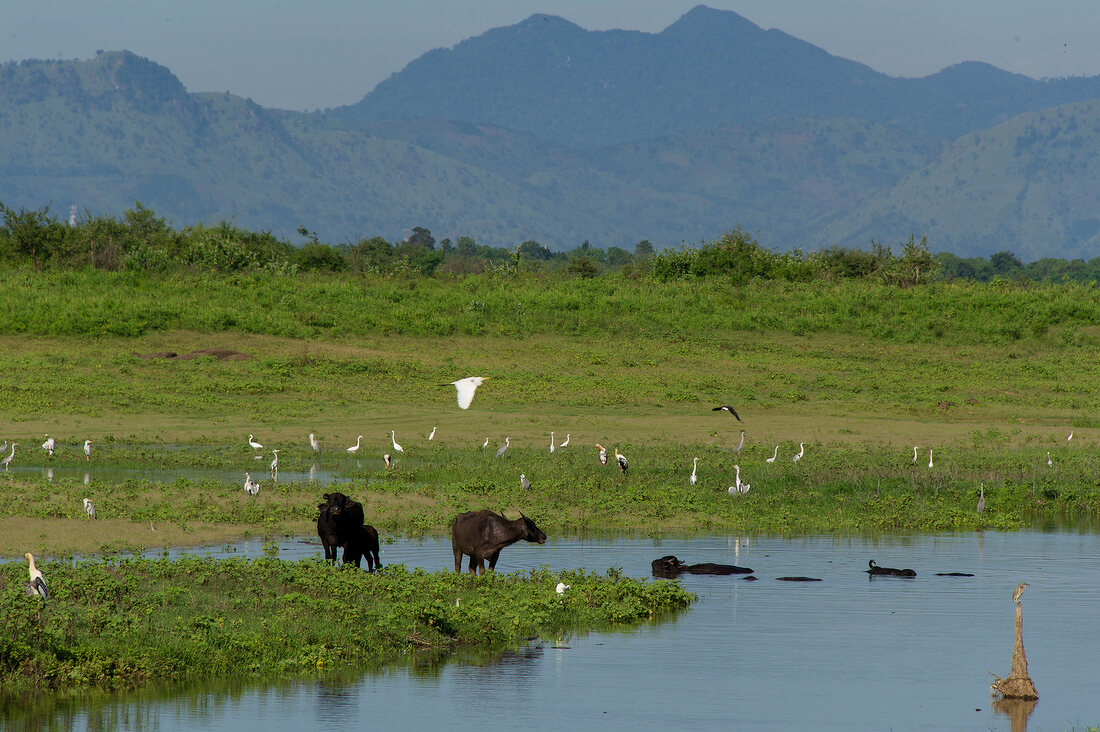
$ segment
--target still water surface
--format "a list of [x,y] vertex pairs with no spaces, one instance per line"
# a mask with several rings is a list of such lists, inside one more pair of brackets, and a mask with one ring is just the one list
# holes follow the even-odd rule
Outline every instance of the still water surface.
[[[763,538],[708,537],[687,539],[583,538],[552,540],[543,546],[518,544],[502,552],[500,571],[549,566],[600,571],[619,566],[627,576],[648,577],[653,558],[671,553],[689,562],[714,561],[753,567],[759,580],[685,575],[682,581],[701,601],[675,619],[625,631],[543,639],[494,661],[411,664],[344,678],[250,686],[226,679],[225,688],[160,695],[139,694],[57,707],[33,724],[68,729],[209,730],[231,728],[239,732],[377,727],[385,729],[703,729],[734,728],[772,730],[1013,729],[1009,717],[991,709],[988,671],[1008,675],[1014,636],[1012,590],[1022,580],[1032,584],[1024,596],[1024,639],[1033,678],[1041,696],[1028,721],[1030,729],[1058,730],[1100,723],[1100,635],[1094,631],[1100,596],[1100,533],[1015,532],[936,536]],[[432,538],[383,545],[382,563],[443,570],[452,563],[448,540]],[[872,557],[882,565],[916,569],[918,578],[869,578],[863,571]],[[319,556],[319,547],[308,540],[288,540],[279,548],[281,557]],[[259,541],[190,552],[259,556]],[[784,583],[773,579],[787,574],[821,577],[822,583]],[[935,572],[972,571],[976,577],[936,577]],[[8,721],[24,728],[26,719]]]

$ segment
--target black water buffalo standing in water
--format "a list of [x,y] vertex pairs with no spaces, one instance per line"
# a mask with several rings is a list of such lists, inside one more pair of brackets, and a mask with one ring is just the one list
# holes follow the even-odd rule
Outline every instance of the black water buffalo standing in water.
[[360,527],[358,531],[344,546],[343,564],[353,563],[360,568],[361,559],[365,557],[367,562],[367,570],[372,572],[376,569],[382,569],[379,554],[379,538],[377,530],[371,525],[367,524]]
[[[337,548],[346,546],[348,542],[357,538],[360,530],[364,524],[364,513],[362,504],[341,493],[324,494],[325,503],[319,504],[319,515],[317,523],[317,530],[325,552],[325,559],[334,563],[337,558]],[[347,552],[345,547],[345,557]]]
[[456,572],[461,572],[462,555],[470,555],[469,568],[470,573],[484,574],[486,558],[489,563],[489,569],[494,570],[502,548],[521,540],[542,544],[548,538],[532,521],[521,513],[520,518],[510,520],[489,510],[460,513],[452,523],[452,545]]

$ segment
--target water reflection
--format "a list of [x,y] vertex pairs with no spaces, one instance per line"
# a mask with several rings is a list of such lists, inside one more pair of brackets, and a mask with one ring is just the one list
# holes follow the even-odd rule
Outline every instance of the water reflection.
[[991,702],[994,713],[1008,717],[1011,724],[1010,728],[1011,732],[1026,732],[1028,721],[1037,704],[1037,700],[1013,699],[998,699]]

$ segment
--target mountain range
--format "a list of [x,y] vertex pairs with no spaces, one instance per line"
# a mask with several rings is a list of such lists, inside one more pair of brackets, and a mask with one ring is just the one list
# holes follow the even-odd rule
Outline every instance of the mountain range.
[[414,225],[430,229],[437,238],[470,235],[480,243],[510,246],[531,238],[556,250],[581,244],[628,247],[645,238],[659,247],[708,240],[740,224],[772,249],[897,243],[912,234],[927,235],[931,248],[968,256],[1010,250],[1024,258],[1093,256],[1100,230],[1100,76],[1039,81],[971,61],[919,79],[890,77],[775,30],[763,30],[738,14],[699,6],[659,33],[585,30],[559,17],[540,15],[425,54],[348,106],[311,114],[268,109],[230,93],[192,93],[165,67],[125,51],[101,53],[85,61],[25,61],[0,65],[0,201],[11,207],[49,205],[63,218],[72,204],[84,213],[117,215],[139,201],[178,225],[224,220],[293,239],[300,226],[336,243],[378,235],[400,240]]

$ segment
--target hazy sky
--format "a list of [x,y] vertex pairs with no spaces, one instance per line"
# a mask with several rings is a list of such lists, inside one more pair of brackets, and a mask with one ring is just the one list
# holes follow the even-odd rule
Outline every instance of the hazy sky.
[[[427,50],[449,46],[494,27],[514,24],[537,12],[558,15],[590,30],[621,28],[658,33],[699,2],[690,0],[343,0],[0,0],[0,60],[89,58],[98,50],[130,50],[170,68],[190,91],[229,91],[268,106],[297,110],[332,107],[355,102],[378,83]],[[1030,0],[711,0],[707,6],[736,11],[763,28],[777,28],[841,56],[897,76],[921,76],[965,60],[977,60],[1036,78],[1100,74],[1100,3],[1096,0],[1058,0],[1052,4]]]

